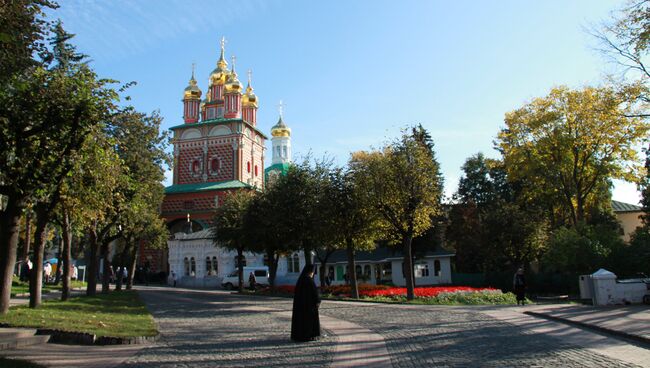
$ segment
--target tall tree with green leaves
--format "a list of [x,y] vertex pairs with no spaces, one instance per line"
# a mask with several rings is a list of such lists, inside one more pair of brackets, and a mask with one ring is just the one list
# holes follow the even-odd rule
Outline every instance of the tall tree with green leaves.
[[599,206],[610,186],[609,179],[616,178],[636,182],[640,176],[638,155],[634,148],[646,137],[650,127],[646,121],[638,117],[637,97],[629,91],[623,93],[611,87],[586,87],[577,91],[565,87],[552,88],[548,96],[537,98],[518,109],[506,114],[505,121],[507,127],[500,131],[496,141],[497,147],[502,154],[509,180],[527,182],[526,196],[533,198],[543,198],[562,209],[562,213],[572,227],[587,220],[588,208]]
[[365,194],[365,198],[381,219],[379,227],[389,239],[398,242],[403,249],[407,291],[407,300],[414,299],[414,285],[412,247],[413,238],[422,234],[432,226],[432,217],[441,211],[442,183],[438,164],[431,148],[424,144],[418,135],[404,131],[401,138],[387,145],[380,151],[354,153],[350,161],[350,169],[354,176],[360,192]]
[[246,189],[229,192],[223,202],[216,210],[214,218],[214,225],[212,229],[213,239],[216,245],[237,251],[238,285],[239,292],[243,292],[244,281],[243,268],[244,251],[247,249],[246,241],[245,225],[244,220],[249,207],[253,200],[256,192]]
[[[40,226],[36,233],[37,239],[47,223],[57,197],[58,187],[72,167],[78,151],[83,144],[86,136],[92,128],[109,117],[114,110],[117,93],[107,85],[110,81],[100,80],[69,44],[70,37],[59,24],[52,29],[51,52],[37,46],[43,52],[27,66],[12,73],[10,77],[2,79],[0,92],[0,193],[8,197],[7,208],[0,215],[0,268],[2,272],[2,282],[0,286],[0,313],[7,313],[11,283],[11,275],[16,254],[17,238],[16,224],[25,205],[29,203],[35,203],[35,210],[41,215]],[[13,30],[16,35],[22,35],[36,43],[40,43],[47,30],[37,26],[39,34],[35,37],[33,33],[34,28]],[[42,264],[42,251],[43,237],[35,241],[35,274],[37,278]],[[34,294],[30,303],[36,307],[40,302],[38,280],[32,280]]]
[[[348,262],[348,277],[351,287],[351,297],[359,299],[355,260],[355,252],[361,250],[372,250],[375,246],[375,240],[380,237],[378,213],[374,209],[363,192],[364,188],[356,179],[353,172],[345,171],[341,168],[332,170],[330,174],[323,201],[326,205],[326,210],[321,213],[327,215],[325,220],[331,225],[330,234],[336,235],[331,244],[338,244],[346,250]],[[324,276],[326,260],[323,260],[321,270],[321,282]]]

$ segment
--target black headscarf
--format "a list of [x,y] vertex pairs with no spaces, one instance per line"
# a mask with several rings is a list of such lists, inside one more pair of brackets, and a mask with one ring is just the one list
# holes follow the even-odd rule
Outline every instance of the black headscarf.
[[315,265],[306,265],[303,269],[297,282],[294,295],[292,319],[291,339],[295,341],[309,341],[320,335],[320,327],[318,311],[318,307],[320,303],[320,298],[318,290],[313,279],[309,274],[315,271]]

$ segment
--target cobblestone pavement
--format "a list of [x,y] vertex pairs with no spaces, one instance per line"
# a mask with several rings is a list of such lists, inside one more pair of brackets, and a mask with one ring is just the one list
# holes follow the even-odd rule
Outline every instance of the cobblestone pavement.
[[481,313],[458,309],[404,308],[386,305],[351,305],[328,303],[321,308],[321,314],[355,322],[384,336],[393,367],[631,367],[629,364],[564,343],[560,339],[540,334],[525,334],[512,324],[500,321]]
[[336,339],[333,335],[314,342],[297,344],[290,341],[290,318],[285,314],[292,306],[286,301],[262,303],[266,308],[272,305],[286,312],[278,313],[254,310],[255,306],[261,305],[257,299],[221,293],[212,293],[185,291],[170,289],[145,289],[138,291],[151,310],[162,334],[160,342],[154,346],[143,349],[133,358],[124,363],[121,367],[320,367],[327,366],[331,361]]
[[[331,363],[337,342],[336,337],[331,336],[315,342],[297,345],[289,341],[291,299],[240,296],[224,293],[165,289],[140,291],[159,325],[164,337],[158,345],[144,349],[123,366],[130,367],[265,367],[326,366]],[[393,367],[634,367],[629,364],[562,341],[560,338],[522,330],[516,326],[470,309],[440,308],[359,303],[350,304],[324,301],[320,314],[355,323],[384,337]],[[269,307],[278,312],[268,312]]]

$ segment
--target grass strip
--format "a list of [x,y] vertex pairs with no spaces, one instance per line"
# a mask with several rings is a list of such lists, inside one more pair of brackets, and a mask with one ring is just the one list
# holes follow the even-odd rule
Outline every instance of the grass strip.
[[58,300],[44,301],[40,308],[32,309],[22,305],[12,307],[6,315],[0,317],[0,323],[15,327],[44,328],[62,330],[72,332],[84,332],[99,336],[122,337],[154,336],[158,333],[153,318],[135,291],[120,291],[107,294],[99,294],[94,297],[81,296],[72,298],[65,302]]

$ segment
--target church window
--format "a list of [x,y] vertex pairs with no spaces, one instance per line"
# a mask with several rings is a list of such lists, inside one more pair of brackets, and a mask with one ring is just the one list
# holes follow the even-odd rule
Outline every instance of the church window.
[[215,276],[219,273],[217,273],[218,267],[217,262],[217,258],[213,256],[211,259],[208,255],[208,257],[206,257],[206,272],[207,276]]
[[277,148],[276,151],[276,157],[281,157],[281,147],[279,146],[275,147]]
[[213,275],[218,275],[218,264],[217,257],[215,256],[213,256],[212,259]]
[[441,275],[441,265],[440,260],[434,260],[434,276],[438,276],[437,277]]
[[224,114],[224,108],[222,107],[218,107],[217,110],[217,118],[223,118]]
[[251,163],[249,162],[247,162],[247,172],[250,173],[251,171]]
[[259,166],[255,165],[254,170],[254,175],[257,176],[258,176],[258,167]]
[[189,261],[187,257],[185,257],[184,260],[184,274],[185,276],[189,276],[190,274],[190,265]]
[[200,172],[200,164],[199,160],[194,160],[192,163],[192,172],[196,174],[199,174]]
[[195,275],[196,277],[196,265],[195,258],[193,257],[191,257],[190,262],[190,276],[194,277]]
[[287,146],[283,146],[283,157],[285,158],[289,157],[288,156]]
[[215,175],[218,174],[219,171],[221,166],[221,163],[219,159],[215,157],[213,157],[210,162],[210,173],[211,175]]
[[355,272],[357,276],[361,276],[362,272],[362,268],[361,265],[356,265],[355,268]]
[[288,267],[287,268],[289,273],[299,273],[300,271],[299,257],[297,253],[292,254],[294,255],[288,257],[287,259],[287,263]]
[[215,109],[213,108],[209,108],[208,111],[208,120],[214,119],[215,117]]

